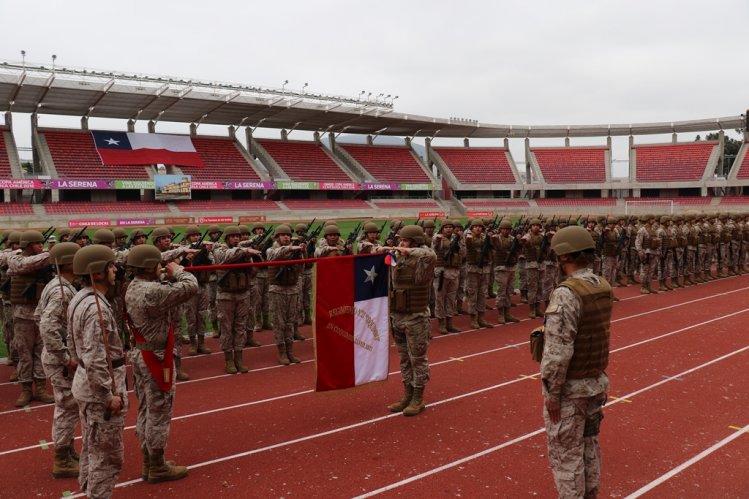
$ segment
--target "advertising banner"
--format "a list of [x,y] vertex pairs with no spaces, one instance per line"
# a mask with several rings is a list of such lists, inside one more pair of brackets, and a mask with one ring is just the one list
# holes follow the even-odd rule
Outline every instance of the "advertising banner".
[[320,190],[358,190],[361,186],[355,182],[322,182],[318,185]]
[[240,190],[272,190],[276,189],[276,182],[251,181],[247,181],[231,180],[224,182],[224,189]]
[[0,179],[0,189],[39,189],[43,188],[43,182],[39,180],[35,179]]
[[111,220],[107,219],[86,219],[82,220],[68,220],[68,227],[72,228],[89,227],[89,228],[96,227],[107,227],[111,225]]
[[114,189],[154,189],[154,181],[148,180],[114,180]]
[[363,190],[399,190],[399,184],[395,183],[372,182],[366,182],[361,185]]
[[467,211],[467,216],[470,218],[484,218],[493,217],[495,216],[495,212],[491,211]]
[[419,218],[426,219],[431,218],[435,218],[442,219],[447,218],[447,214],[443,212],[433,211],[429,211],[427,212],[419,212]]
[[131,218],[127,219],[117,219],[115,222],[116,225],[121,226],[136,226],[153,225],[156,223],[156,219],[152,218]]
[[155,200],[187,200],[191,199],[191,175],[186,175],[154,174],[155,196]]
[[114,189],[115,180],[95,179],[55,179],[47,181],[48,189],[87,189],[85,190],[94,189]]
[[233,223],[234,221],[233,216],[210,216],[208,217],[198,217],[197,219],[198,223],[202,224],[225,223]]
[[400,190],[433,190],[434,186],[430,183],[410,184],[405,183],[401,183],[399,186]]
[[193,217],[171,217],[163,219],[166,225],[187,225],[193,223]]
[[319,190],[319,182],[307,182],[285,181],[276,182],[277,189],[298,190]]
[[210,181],[191,181],[191,190],[224,190],[224,182]]
[[238,222],[242,223],[251,222],[265,222],[266,220],[266,216],[264,215],[258,215],[254,216],[239,216]]

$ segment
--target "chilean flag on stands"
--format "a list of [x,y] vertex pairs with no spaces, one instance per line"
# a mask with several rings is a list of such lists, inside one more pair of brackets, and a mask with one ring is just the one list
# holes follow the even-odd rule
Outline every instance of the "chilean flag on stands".
[[386,380],[388,373],[389,338],[388,271],[384,253],[350,258],[324,258],[317,261],[315,279],[315,319],[316,389],[321,391],[352,387],[372,382]]
[[200,167],[206,166],[196,150],[189,136],[145,133],[92,131],[92,136],[103,165],[146,165],[159,164]]

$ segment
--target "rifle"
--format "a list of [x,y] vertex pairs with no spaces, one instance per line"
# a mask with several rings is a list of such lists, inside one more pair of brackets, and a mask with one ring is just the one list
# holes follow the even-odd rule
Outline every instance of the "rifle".
[[84,226],[81,230],[74,235],[70,240],[71,242],[75,242],[76,240],[82,236],[87,228],[87,226]]
[[181,234],[182,233],[178,233],[174,235],[171,240],[174,242],[176,242],[176,241]]
[[362,222],[360,222],[349,234],[347,239],[344,245],[344,255],[348,255],[351,252],[353,252],[353,247],[351,250],[347,247],[353,244],[360,231],[362,226]]
[[7,241],[9,239],[10,231],[8,231],[6,235],[0,241],[0,246],[4,245]]
[[[93,292],[98,314],[99,325],[102,332],[102,340],[105,351],[108,371],[111,382],[111,391],[113,396],[119,397],[115,378],[114,376],[110,348],[108,334],[108,330],[105,324],[99,299],[98,292],[94,287]],[[104,411],[104,420],[109,421],[112,415],[112,411],[108,408]],[[92,284],[95,282],[93,278],[93,272],[89,272],[89,276]]]
[[477,264],[479,267],[483,267],[485,260],[489,254],[491,242],[490,239],[490,235],[486,232],[482,245],[481,252],[478,259]]
[[301,235],[306,238],[307,234],[308,230],[309,231],[316,220],[316,217],[314,217],[307,225]]
[[42,233],[43,237],[43,244],[47,242],[49,238],[53,235],[55,231],[55,228],[56,227],[52,226]]
[[[207,249],[203,243],[205,238],[208,233],[208,228],[201,236],[200,240],[190,244],[187,249],[198,249],[202,250],[193,258],[193,265],[199,265],[198,261],[200,260],[201,262],[206,259]],[[187,256],[182,258],[180,265],[185,267],[188,263]],[[183,239],[187,237],[186,234]]]
[[316,243],[316,239],[319,235],[323,228],[323,222],[317,226],[309,236],[308,240],[311,242],[307,245],[306,252],[307,257],[310,258],[314,256],[315,249]]

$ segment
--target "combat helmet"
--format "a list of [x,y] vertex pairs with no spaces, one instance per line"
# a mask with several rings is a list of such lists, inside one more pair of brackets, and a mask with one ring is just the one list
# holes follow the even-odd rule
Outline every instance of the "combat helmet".
[[146,269],[151,269],[157,266],[161,261],[161,252],[156,247],[148,245],[141,245],[133,248],[129,253],[127,257],[127,266],[132,267]]
[[26,248],[30,244],[37,243],[41,243],[44,241],[44,237],[41,232],[33,230],[28,230],[30,231],[25,231],[20,234],[19,244],[21,248]]
[[75,275],[88,275],[95,272],[104,272],[109,264],[114,262],[115,258],[114,252],[108,247],[101,245],[92,245],[80,249],[75,253],[73,261],[73,270]]
[[500,230],[501,229],[512,229],[513,225],[511,221],[509,219],[505,218],[506,219],[502,219],[499,225]]
[[424,233],[422,227],[415,225],[406,225],[400,230],[399,237],[402,239],[411,239],[418,245],[424,244]]
[[71,242],[62,242],[64,243],[57,244],[49,251],[50,255],[50,261],[60,266],[73,263],[74,256],[80,248],[78,244]]
[[110,244],[115,242],[115,235],[111,230],[107,229],[99,229],[94,232],[93,238],[93,244]]
[[276,237],[283,234],[292,236],[292,231],[290,226],[287,224],[280,224],[275,230],[274,237]]
[[116,239],[124,238],[128,237],[128,236],[127,232],[123,229],[118,227],[119,228],[114,228],[112,231]]
[[585,228],[578,226],[569,226],[559,230],[551,239],[551,248],[558,256],[595,248],[595,243],[591,235]]
[[324,236],[333,235],[340,235],[340,231],[338,227],[335,225],[327,225],[329,226],[325,226],[323,231],[324,235]]
[[155,243],[162,237],[167,237],[172,238],[172,233],[168,228],[164,227],[160,227],[155,229],[154,229],[151,235],[152,242]]
[[230,236],[237,235],[235,236],[240,236],[241,234],[239,227],[234,225],[233,225],[226,227],[226,228],[223,233],[224,240],[225,240]]
[[198,227],[194,225],[190,225],[185,228],[185,236],[188,237],[194,235],[201,235],[201,231],[200,231],[199,227]]
[[380,230],[376,223],[371,222],[367,222],[364,226],[363,228],[363,232],[364,234],[371,233],[375,233],[380,232]]

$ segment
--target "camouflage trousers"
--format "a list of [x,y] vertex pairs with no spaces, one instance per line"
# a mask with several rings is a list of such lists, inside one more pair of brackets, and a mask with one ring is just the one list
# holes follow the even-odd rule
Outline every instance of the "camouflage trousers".
[[[430,378],[430,372],[427,355],[431,325],[428,313],[409,314],[401,313],[391,313],[392,335],[399,354],[402,379],[404,384],[409,384],[417,388],[422,388],[427,384]],[[486,286],[482,288],[485,292]]]
[[498,266],[494,268],[494,281],[496,285],[496,297],[495,301],[497,309],[501,311],[502,308],[509,307],[511,306],[511,299],[514,289],[515,267]]
[[149,453],[157,449],[162,449],[166,447],[172,418],[174,398],[176,393],[175,370],[172,370],[172,386],[168,392],[162,392],[153,378],[152,374],[142,357],[140,350],[134,349],[131,354],[131,361],[134,380],[134,392],[138,400],[138,409],[136,421],[136,434],[142,446],[147,446]]
[[311,304],[312,280],[312,275],[313,271],[312,268],[306,268],[306,265],[302,273],[302,277],[301,298],[300,302],[302,310],[310,310]]
[[660,259],[658,273],[659,271],[659,279],[662,280],[675,277],[674,253],[673,249],[669,249]]
[[246,322],[249,311],[249,302],[245,293],[243,293],[235,299],[225,299],[217,300],[217,305],[218,317],[220,328],[220,344],[223,352],[230,352],[244,348],[246,340]]
[[267,274],[259,272],[255,279],[255,283],[256,295],[258,299],[254,304],[253,311],[256,323],[264,323],[269,314],[270,306]]
[[559,282],[560,271],[558,263],[549,261],[545,263],[545,267],[543,272],[542,285],[542,294],[541,299],[547,303],[550,299],[551,292],[555,289]]
[[[447,317],[452,317],[456,314],[457,293],[460,277],[460,270],[456,268],[439,267],[434,269],[433,291],[434,299],[434,309],[435,317],[439,319],[443,319]],[[440,275],[443,275],[442,280],[442,288],[439,287],[440,281]]]
[[528,288],[527,276],[526,267],[527,260],[525,258],[521,258],[518,260],[519,278],[519,288],[521,292],[527,292]]
[[719,246],[720,258],[721,265],[719,271],[722,272],[724,268],[728,267],[730,264],[730,242],[721,242]]
[[699,271],[696,269],[697,255],[697,247],[688,247],[685,253],[686,263],[686,267],[685,274],[693,274]]
[[616,282],[616,278],[618,266],[618,260],[616,256],[604,256],[602,264],[602,276],[610,283]]
[[118,480],[124,459],[124,452],[123,431],[127,405],[120,414],[111,416],[108,421],[104,419],[105,408],[103,404],[79,402],[80,417],[82,432],[82,446],[79,465],[79,484],[81,491],[85,491],[88,497],[97,498],[106,498],[111,497],[113,489]]
[[460,269],[458,288],[456,292],[456,299],[457,297],[456,303],[462,303],[465,298],[465,288],[467,277],[467,268],[464,264]]
[[595,274],[600,275],[601,275],[602,267],[602,260],[600,256],[596,255],[594,261],[592,265],[592,269]]
[[729,261],[731,267],[735,267],[739,265],[740,242],[735,240],[730,242],[730,248],[731,252]]
[[281,345],[293,341],[293,335],[298,323],[298,314],[300,297],[298,293],[292,293],[288,294],[273,292],[269,292],[270,309],[274,338],[277,345]]
[[637,250],[633,246],[629,251],[629,262],[628,266],[626,270],[626,275],[633,278],[637,274],[639,270],[640,262]]
[[19,317],[14,317],[14,336],[13,340],[18,356],[17,370],[19,382],[24,383],[31,382],[38,379],[42,380],[46,379],[41,359],[41,355],[43,348],[43,344],[38,327],[34,320],[23,319]]
[[542,269],[534,267],[527,267],[526,270],[527,275],[528,297],[528,303],[531,304],[540,303],[542,296],[542,281],[544,273]]
[[[544,408],[544,417],[550,466],[560,498],[582,498],[588,496],[595,497],[599,486],[601,471],[601,457],[597,430],[602,414],[601,406],[603,401],[603,394],[595,397],[571,399],[561,398],[561,420],[557,423],[551,423],[547,412]],[[586,420],[596,431],[586,431]]]
[[697,250],[696,272],[697,271],[710,273],[710,261],[711,259],[709,250],[711,245],[707,244],[708,245],[699,244]]
[[684,276],[684,268],[685,248],[681,247],[674,248],[674,264],[675,268],[673,276],[674,277]]
[[2,307],[3,321],[3,337],[8,354],[8,358],[15,360],[19,359],[18,358],[17,350],[13,341],[14,333],[14,321],[12,309],[10,302],[3,301]]
[[249,290],[247,294],[247,301],[248,313],[245,322],[245,328],[248,335],[252,336],[256,323],[256,318],[254,312],[255,302],[256,304],[259,297],[257,287],[257,282],[256,277],[251,277],[249,281]]
[[465,293],[468,304],[468,311],[470,314],[483,313],[486,309],[486,293],[490,274],[487,272],[469,271],[466,278]]
[[55,403],[52,426],[52,437],[56,448],[73,446],[76,428],[80,419],[78,404],[76,403],[71,390],[74,371],[65,376],[63,366],[50,364],[44,364],[44,370],[52,385]]
[[212,324],[216,323],[218,315],[217,314],[217,294],[218,288],[216,279],[209,282],[209,298],[208,296],[210,311],[210,317]]
[[658,256],[654,254],[646,253],[644,256],[644,260],[641,261],[640,279],[643,286],[649,286],[652,279],[658,263]]
[[198,292],[189,300],[185,304],[184,308],[188,332],[188,336],[192,339],[198,337],[204,337],[205,333],[205,322],[210,306],[210,284],[201,284],[198,288]]

